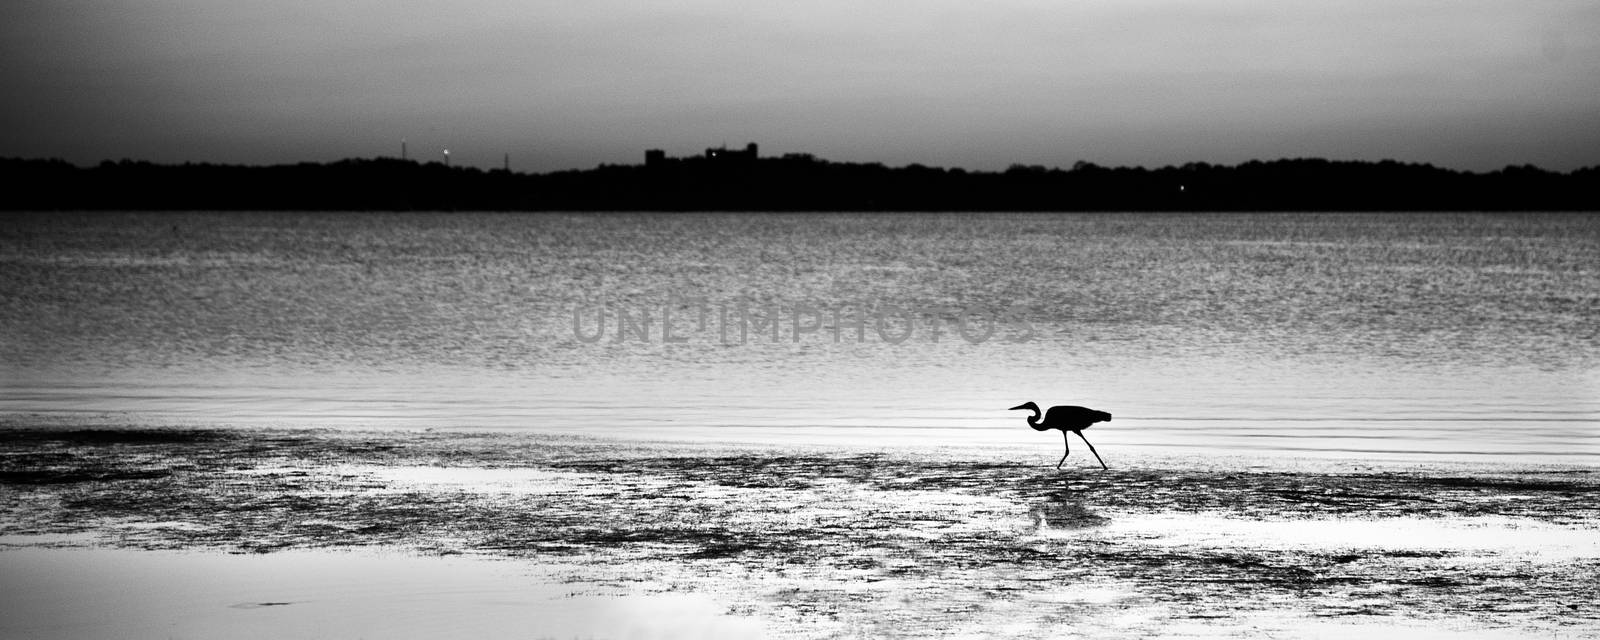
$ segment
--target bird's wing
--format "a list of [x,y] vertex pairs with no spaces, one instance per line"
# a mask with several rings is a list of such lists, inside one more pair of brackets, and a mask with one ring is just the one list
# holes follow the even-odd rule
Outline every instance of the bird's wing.
[[1053,406],[1046,412],[1045,417],[1047,422],[1059,420],[1065,422],[1076,422],[1087,418],[1091,418],[1093,411],[1087,408],[1079,406]]

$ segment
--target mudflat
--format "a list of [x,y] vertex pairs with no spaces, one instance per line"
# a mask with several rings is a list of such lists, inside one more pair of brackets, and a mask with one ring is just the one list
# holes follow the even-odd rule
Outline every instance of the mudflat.
[[[907,448],[639,442],[509,432],[57,427],[12,424],[0,432],[0,566],[6,566],[5,631],[35,637],[163,637],[231,627],[243,637],[294,634],[295,625],[346,610],[347,629],[425,635],[454,627],[517,637],[1036,637],[1045,632],[1095,636],[1307,636],[1368,625],[1439,635],[1600,635],[1600,606],[1592,596],[1600,566],[1600,476],[1593,468],[1199,457],[1121,456],[1108,472],[1075,458],[1060,472],[1038,448]],[[114,602],[146,613],[138,625],[92,622]],[[151,593],[137,606],[86,585],[135,584]],[[235,582],[210,601],[192,597],[193,584]],[[439,613],[398,627],[396,611]]]

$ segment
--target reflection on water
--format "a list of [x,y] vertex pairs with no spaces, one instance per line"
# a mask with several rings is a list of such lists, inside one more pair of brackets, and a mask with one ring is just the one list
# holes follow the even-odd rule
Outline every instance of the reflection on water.
[[[1594,460],[1600,405],[1600,217],[1576,215],[1364,214],[1292,215],[670,215],[57,213],[12,216],[0,227],[0,412],[109,422],[497,428],[692,439],[725,438],[779,442],[841,439],[915,443],[1051,444],[1003,410],[1024,400],[1103,407],[1118,417],[1091,435],[1113,466],[1119,448],[1173,447],[1221,453]],[[580,304],[659,310],[673,296],[788,305],[879,301],[904,307],[1030,306],[1034,340],[967,343],[947,332],[938,342],[920,332],[904,343],[832,341],[827,332],[727,346],[712,332],[687,331],[688,343],[579,341],[572,336],[571,309]]]

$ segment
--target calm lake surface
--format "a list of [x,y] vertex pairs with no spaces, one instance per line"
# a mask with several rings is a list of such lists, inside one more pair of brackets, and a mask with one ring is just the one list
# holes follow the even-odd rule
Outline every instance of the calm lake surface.
[[[1511,462],[1600,464],[1600,216],[1449,214],[1089,214],[1085,215],[827,214],[167,213],[9,215],[0,220],[0,411],[5,421],[404,428],[495,428],[659,439],[1057,446],[1056,435],[1031,432],[1010,405],[1079,404],[1110,411],[1116,419],[1086,432],[1109,462],[1127,452]],[[954,324],[960,308],[1018,312],[983,341],[965,340]],[[778,341],[767,332],[739,343],[739,301],[755,309],[777,308]],[[617,340],[617,313],[651,317],[648,342],[632,332]],[[851,324],[860,307],[888,318]],[[972,314],[971,333],[990,325]]]

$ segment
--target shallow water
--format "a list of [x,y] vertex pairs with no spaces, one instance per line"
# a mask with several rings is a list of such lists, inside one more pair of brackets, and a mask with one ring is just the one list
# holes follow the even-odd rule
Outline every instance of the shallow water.
[[[1007,407],[1026,401],[1094,406],[1117,416],[1087,432],[1103,453],[1155,451],[1379,459],[1596,463],[1600,444],[1600,216],[1439,214],[1065,215],[539,214],[51,213],[12,215],[0,223],[0,410],[12,423],[60,419],[93,423],[491,428],[665,439],[1055,446],[1053,435],[1031,433]],[[928,317],[913,319],[911,338],[891,345],[869,320],[863,342],[824,314],[816,332],[793,335],[792,309],[803,303],[828,308],[848,304],[1002,309],[1025,304],[1032,339],[1005,330],[977,345],[961,339],[947,319],[936,343]],[[779,339],[727,344],[718,312],[742,299],[779,305]],[[653,315],[652,339],[615,341],[615,327],[591,345],[574,334],[574,309],[588,332],[598,306]],[[700,329],[697,307],[673,304],[674,330],[688,342],[663,344],[661,312],[672,296],[706,298],[710,321]]]
[[394,552],[286,551],[269,556],[97,549],[0,549],[0,572],[6,576],[8,588],[0,593],[0,635],[45,640],[212,638],[257,639],[341,637],[426,638],[455,637],[498,638],[547,638],[750,639],[764,634],[758,619],[729,617],[710,598],[688,594],[614,595],[589,594],[525,563],[496,562],[477,558],[428,558]]

